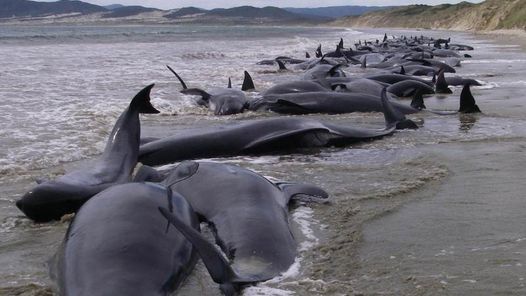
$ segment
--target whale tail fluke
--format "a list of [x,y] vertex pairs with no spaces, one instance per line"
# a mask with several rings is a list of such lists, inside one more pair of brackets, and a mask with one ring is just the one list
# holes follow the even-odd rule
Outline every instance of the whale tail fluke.
[[387,89],[388,88],[384,87],[381,94],[381,101],[383,109],[383,112],[386,124],[386,128],[389,129],[395,127],[398,129],[418,129],[417,125],[411,120],[407,119],[404,114],[399,111],[392,105],[387,97]]
[[460,102],[459,113],[481,113],[481,111],[478,106],[477,106],[474,98],[470,90],[470,84],[465,84],[462,90],[460,98]]
[[445,79],[444,72],[446,71],[443,69],[441,69],[438,75],[436,80],[435,89],[437,93],[447,94],[451,94],[452,92],[449,88],[446,80]]
[[182,79],[170,66],[166,65],[166,66],[177,78],[180,82],[183,88],[184,89],[188,89],[187,85],[185,83]]
[[236,295],[239,289],[240,284],[255,282],[266,279],[248,278],[244,278],[238,275],[228,262],[224,255],[220,253],[218,249],[214,245],[208,241],[196,230],[185,223],[176,216],[171,213],[168,208],[159,207],[159,210],[164,217],[180,232],[184,235],[186,239],[192,243],[203,262],[213,280],[220,285],[221,289],[225,295]]
[[242,91],[256,90],[255,89],[255,88],[251,75],[246,71],[244,71],[244,78],[242,86]]
[[154,84],[152,84],[147,86],[138,93],[135,96],[132,100],[130,104],[130,110],[136,110],[140,113],[149,114],[154,114],[159,113],[161,112],[151,105],[150,100],[150,94],[152,87],[153,89]]

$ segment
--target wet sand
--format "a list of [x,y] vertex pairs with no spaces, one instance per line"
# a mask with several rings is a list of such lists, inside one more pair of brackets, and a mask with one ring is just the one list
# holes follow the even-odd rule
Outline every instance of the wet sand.
[[[369,196],[337,201],[341,206],[321,209],[319,220],[332,226],[327,241],[318,247],[310,256],[315,263],[309,269],[313,278],[324,278],[319,291],[307,291],[312,295],[320,294],[343,295],[526,295],[526,205],[524,175],[526,164],[526,131],[523,123],[526,97],[524,87],[503,87],[486,93],[475,93],[479,105],[487,115],[519,120],[510,126],[511,133],[507,136],[456,143],[442,143],[399,150],[400,154],[419,156],[411,161],[416,166],[425,166],[427,175],[420,170],[406,172],[398,181],[412,180],[409,190]],[[516,81],[525,77],[514,72],[526,72],[523,64],[497,69],[488,64],[488,81]],[[519,45],[525,51],[526,38],[507,35],[475,35],[500,45]],[[459,129],[467,131],[478,124],[483,115],[472,117],[459,117]],[[317,269],[318,265],[331,265],[331,269]],[[511,59],[505,47],[502,54]],[[391,164],[382,169],[397,169]],[[341,258],[353,258],[352,263]],[[508,69],[511,73],[497,73]]]

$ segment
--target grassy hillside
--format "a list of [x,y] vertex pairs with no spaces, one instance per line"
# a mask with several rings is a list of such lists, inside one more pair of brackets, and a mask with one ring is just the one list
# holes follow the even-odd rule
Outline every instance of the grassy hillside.
[[372,12],[356,17],[348,17],[337,20],[332,24],[343,26],[370,27],[395,27],[418,28],[441,29],[472,30],[526,29],[526,0],[487,0],[479,4],[475,4],[464,2],[454,5],[450,4],[445,4],[436,6],[418,5],[403,6],[383,11]]
[[307,8],[282,8],[288,11],[299,14],[333,18],[333,19],[345,16],[354,16],[361,15],[367,12],[387,9],[391,7],[367,6],[331,6],[327,7]]

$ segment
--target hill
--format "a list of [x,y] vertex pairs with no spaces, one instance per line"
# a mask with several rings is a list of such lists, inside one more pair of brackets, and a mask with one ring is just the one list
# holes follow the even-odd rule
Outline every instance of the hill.
[[368,12],[380,10],[386,10],[392,7],[381,6],[383,7],[377,6],[332,6],[330,7],[306,8],[283,8],[286,10],[293,13],[305,15],[332,18],[338,18],[346,16],[356,16],[361,15]]
[[0,0],[0,18],[25,17],[39,17],[51,15],[68,14],[74,13],[81,14],[85,14],[108,11],[103,7],[79,1],[73,1],[63,0],[55,2],[42,2],[22,0]]
[[173,11],[166,15],[165,16],[166,18],[173,19],[183,17],[194,16],[192,15],[202,14],[207,12],[207,10],[202,9],[194,7],[185,7]]
[[160,11],[162,10],[151,8],[149,8],[141,6],[121,6],[123,7],[118,7],[113,9],[109,12],[104,14],[102,17],[105,18],[118,18],[123,17],[134,16],[143,13],[151,12],[156,11]]
[[310,16],[298,14],[280,8],[268,6],[260,8],[248,6],[233,7],[235,8],[205,10],[193,7],[187,7],[175,10],[164,16],[177,22],[178,21],[188,23],[203,23],[226,24],[271,24],[310,23],[319,23],[328,19],[317,16]]
[[102,6],[105,8],[109,10],[112,10],[118,8],[124,7],[124,5],[118,4],[110,4],[112,5],[108,5]]
[[[271,25],[280,24],[315,24],[328,21],[318,16],[310,16],[293,13],[277,7],[268,7],[258,8],[250,6],[245,6],[223,9],[206,10],[194,7],[188,7],[166,11],[139,6],[126,6],[115,4],[104,7],[90,4],[79,1],[73,1],[63,0],[55,2],[40,2],[25,0],[0,0],[0,18],[2,22],[15,22],[22,21],[26,23],[31,21],[38,22],[42,21],[58,23],[95,23],[99,22],[108,23],[114,22],[151,23],[183,23],[236,25],[265,24]],[[91,17],[83,17],[89,13]]]
[[399,27],[414,28],[467,30],[484,31],[503,29],[526,29],[526,0],[487,0],[478,4],[463,2],[454,5],[450,4],[446,4],[434,6],[422,5],[414,5],[398,7],[383,11],[370,12],[360,16],[341,18],[331,24],[341,26],[366,27]]

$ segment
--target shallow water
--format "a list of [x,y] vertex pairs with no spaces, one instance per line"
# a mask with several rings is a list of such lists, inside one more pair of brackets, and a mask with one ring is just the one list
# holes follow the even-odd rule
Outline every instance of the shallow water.
[[[279,278],[245,289],[245,295],[338,295],[356,293],[420,293],[432,295],[447,292],[455,294],[478,294],[486,288],[497,293],[519,293],[524,251],[524,219],[518,214],[523,203],[520,197],[520,172],[526,121],[524,104],[526,55],[517,47],[498,44],[465,33],[402,31],[407,34],[451,36],[455,42],[475,45],[474,58],[463,63],[457,74],[483,81],[485,85],[471,89],[484,115],[439,116],[423,112],[410,117],[422,126],[418,131],[402,131],[384,139],[343,148],[330,148],[283,156],[237,157],[213,160],[242,165],[275,179],[315,183],[331,193],[332,203],[328,205],[297,205],[290,214],[295,233],[300,242],[300,256],[288,272]],[[164,26],[73,27],[51,26],[40,27],[2,26],[0,33],[0,82],[0,175],[0,294],[13,294],[21,290],[33,295],[49,293],[50,282],[45,263],[58,247],[67,227],[67,223],[36,225],[24,218],[13,202],[30,188],[34,178],[55,176],[84,165],[101,151],[114,121],[135,93],[147,84],[155,82],[152,103],[162,110],[161,116],[141,116],[143,136],[166,136],[183,129],[220,124],[273,115],[250,113],[219,118],[196,106],[191,97],[179,94],[180,86],[164,65],[170,64],[190,86],[225,86],[229,76],[239,88],[244,69],[252,73],[257,89],[263,90],[280,81],[293,78],[300,73],[272,74],[273,66],[256,66],[257,61],[281,55],[303,57],[305,51],[313,52],[319,42],[329,51],[342,35],[346,42],[382,37],[385,31],[369,30],[357,31],[331,28]],[[219,291],[200,263],[179,294],[184,295],[218,295]],[[309,117],[335,122],[382,128],[384,118],[379,114],[313,115]],[[464,218],[447,208],[453,195],[469,205],[473,196],[482,196],[485,204]],[[425,98],[429,109],[458,109],[459,88],[454,88],[454,95]],[[494,235],[480,235],[484,214],[491,211],[511,214],[492,222]],[[449,244],[440,245],[449,235],[458,240],[454,245],[459,252],[437,265],[434,255],[449,251]],[[517,280],[500,280],[482,286],[483,280],[505,276],[504,269],[519,276]],[[479,257],[513,266],[508,269],[492,268]],[[412,261],[402,260],[408,242],[414,247]],[[476,230],[449,225],[455,223],[476,224]],[[444,211],[449,214],[424,223],[426,218]],[[506,190],[506,198],[496,199],[494,190]],[[395,211],[397,206],[421,196],[425,197]],[[460,277],[462,266],[469,266],[473,273]],[[420,283],[411,286],[405,279],[413,275]],[[481,167],[495,168],[498,172],[481,173]],[[412,243],[410,239],[422,239],[426,244]],[[490,182],[493,177],[507,182]],[[456,280],[447,280],[450,275],[457,276]],[[418,210],[405,210],[413,205]],[[387,35],[402,33],[394,30]],[[430,243],[441,247],[430,248]]]

